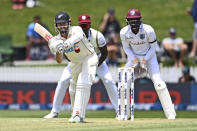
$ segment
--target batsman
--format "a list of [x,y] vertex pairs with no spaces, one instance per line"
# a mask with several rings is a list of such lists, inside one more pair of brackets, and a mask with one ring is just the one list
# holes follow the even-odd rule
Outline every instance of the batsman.
[[85,36],[81,27],[77,26],[71,26],[71,21],[69,15],[65,12],[59,12],[55,17],[55,26],[56,30],[60,33],[58,35],[49,40],[49,47],[52,53],[56,54],[56,61],[59,63],[63,62],[62,61],[62,57],[63,55],[70,61],[68,66],[69,66],[72,75],[70,83],[70,88],[75,92],[74,99],[72,99],[74,102],[72,115],[70,119],[68,120],[71,122],[83,122],[85,117],[86,107],[87,106],[90,95],[90,89],[93,82],[95,78],[96,71],[98,64],[98,57],[94,48],[92,45]]
[[[97,74],[104,84],[110,99],[117,113],[118,104],[117,99],[118,101],[118,96],[116,84],[112,78],[112,76],[105,61],[106,58],[108,53],[107,50],[106,42],[104,36],[98,31],[92,28],[91,27],[91,19],[89,15],[85,14],[81,14],[79,17],[78,22],[79,25],[82,29],[85,35],[85,36],[92,45],[94,48],[96,52],[99,57],[99,61],[97,70]],[[53,102],[53,106],[51,112],[47,115],[43,117],[46,118],[54,118],[58,117],[59,111],[60,113],[62,103],[67,89],[68,87],[69,87],[69,89],[70,98],[72,106],[73,108],[74,104],[75,96],[76,92],[75,88],[71,88],[74,86],[69,86],[69,82],[70,83],[70,85],[76,84],[72,81],[70,82],[71,76],[72,76],[70,67],[68,65],[64,70],[60,79],[58,82],[55,93]]]
[[133,70],[137,71],[137,75],[139,73],[139,69],[143,69],[143,73],[147,67],[147,71],[150,77],[154,84],[154,87],[158,95],[164,111],[166,117],[170,120],[175,119],[176,115],[175,109],[173,104],[165,82],[161,79],[159,67],[155,51],[156,50],[157,42],[156,35],[153,28],[149,25],[145,24],[142,23],[142,18],[139,10],[137,9],[131,9],[127,11],[126,20],[127,26],[123,27],[120,32],[121,41],[122,41],[123,48],[128,58],[127,62],[125,66],[126,67],[132,67],[136,68]]

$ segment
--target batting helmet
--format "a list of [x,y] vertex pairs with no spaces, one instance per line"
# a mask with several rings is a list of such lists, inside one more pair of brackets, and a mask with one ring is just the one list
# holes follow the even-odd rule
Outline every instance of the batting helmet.
[[131,9],[127,12],[126,19],[132,19],[141,18],[141,14],[139,10],[137,9]]
[[[60,13],[56,14],[55,19],[55,26],[57,30],[61,33],[67,34],[68,33],[71,22],[70,17],[66,12],[58,12]],[[58,27],[58,25],[56,25],[61,23],[65,23],[66,25]]]
[[59,12],[55,17],[55,22],[56,24],[61,23],[65,23],[70,22],[70,18],[68,14],[65,12]]
[[137,29],[138,30],[141,24],[141,14],[139,10],[137,9],[131,9],[129,10],[128,11],[126,17],[126,23],[129,24],[132,30],[136,30]]

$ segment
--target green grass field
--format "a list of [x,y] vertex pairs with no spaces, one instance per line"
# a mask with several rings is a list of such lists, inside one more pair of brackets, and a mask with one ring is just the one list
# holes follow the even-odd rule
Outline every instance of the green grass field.
[[68,120],[71,112],[65,111],[60,113],[60,119],[47,119],[41,118],[45,115],[50,112],[47,110],[34,111],[28,110],[0,110],[0,131],[129,131],[133,130],[156,131],[187,131],[197,131],[197,112],[191,111],[177,111],[177,120],[166,120],[162,111],[135,111],[135,121],[121,121],[115,120],[115,115],[114,111],[87,111],[87,118],[85,119],[86,123],[69,123]]
[[42,16],[42,21],[48,25],[51,32],[55,35],[54,26],[54,16],[60,11],[65,11],[69,13],[71,17],[73,25],[77,25],[78,21],[78,16],[83,13],[87,13],[91,15],[92,21],[92,28],[98,29],[99,24],[104,15],[107,11],[108,8],[113,7],[116,11],[116,17],[120,23],[122,27],[126,25],[125,21],[125,17],[128,9],[133,8],[139,8],[142,14],[142,18],[143,22],[149,24],[153,26],[157,35],[158,41],[161,41],[163,38],[168,36],[168,31],[170,27],[175,27],[177,30],[177,35],[182,37],[186,40],[192,40],[192,36],[194,27],[193,26],[193,22],[191,16],[186,15],[186,9],[192,7],[193,0],[123,0],[125,1],[117,0],[84,0],[86,1],[80,0],[38,0],[46,5],[42,7],[29,8],[25,8],[22,10],[12,10],[12,4],[11,0],[1,0],[0,17],[0,35],[7,34],[12,35],[13,41],[13,46],[26,46],[26,41],[25,37],[26,31],[28,24],[32,22],[33,16],[38,15]]

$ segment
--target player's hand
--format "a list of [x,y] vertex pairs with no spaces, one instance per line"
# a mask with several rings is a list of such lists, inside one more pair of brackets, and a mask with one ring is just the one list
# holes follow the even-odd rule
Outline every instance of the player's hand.
[[64,41],[63,44],[64,44],[64,48],[68,48],[71,44],[67,41]]
[[57,39],[54,37],[50,39],[48,43],[49,45],[50,51],[54,54],[57,52],[62,52],[65,47],[64,42],[63,44],[63,40],[61,40]]
[[62,56],[60,52],[56,52],[56,57],[55,55],[56,61],[60,64],[62,61]]

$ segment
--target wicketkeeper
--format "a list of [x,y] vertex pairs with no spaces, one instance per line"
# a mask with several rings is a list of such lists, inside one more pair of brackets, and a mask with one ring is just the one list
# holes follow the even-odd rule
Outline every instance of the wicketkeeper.
[[161,79],[159,67],[155,51],[156,50],[157,42],[156,35],[153,28],[149,25],[145,24],[142,23],[142,20],[140,12],[138,9],[130,9],[127,14],[126,16],[126,20],[127,26],[121,29],[120,34],[120,35],[122,42],[123,48],[128,57],[128,60],[125,66],[126,67],[131,67],[147,69],[148,73],[154,84],[155,89],[158,95],[164,111],[165,115],[168,119],[175,119],[176,115],[176,113],[173,105],[166,85],[164,81]]

